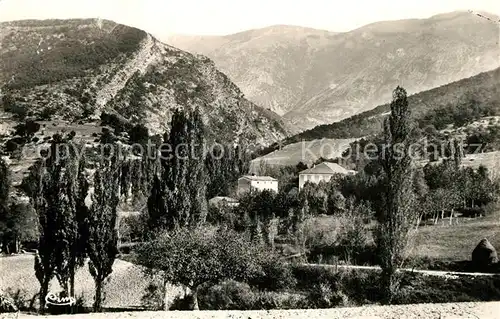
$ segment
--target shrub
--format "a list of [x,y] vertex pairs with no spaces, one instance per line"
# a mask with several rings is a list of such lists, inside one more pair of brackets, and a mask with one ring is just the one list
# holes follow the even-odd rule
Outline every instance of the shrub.
[[6,295],[8,298],[15,306],[18,310],[29,310],[29,307],[30,301],[27,295],[26,291],[20,289],[14,290],[12,288],[8,288],[6,291]]
[[463,217],[472,218],[480,216],[484,216],[486,213],[486,211],[484,207],[474,207],[470,208],[463,208],[459,210],[459,213],[461,213]]
[[193,308],[193,303],[194,303],[192,295],[187,295],[183,296],[176,296],[173,301],[169,308],[169,310],[174,310],[181,311],[192,310]]
[[306,291],[315,286],[320,284],[337,285],[340,281],[340,277],[339,273],[335,271],[334,267],[322,267],[307,265],[294,265],[292,268],[292,273],[296,280],[296,288]]
[[230,280],[217,285],[202,287],[199,292],[199,301],[201,309],[210,310],[251,310],[254,306],[256,297],[250,286],[248,284]]
[[136,143],[143,144],[147,143],[149,136],[149,132],[148,128],[141,124],[137,124],[130,129],[129,134],[129,142],[132,144]]
[[349,298],[349,302],[359,305],[368,304],[381,301],[382,299],[382,292],[380,288],[380,271],[351,270],[352,271],[343,271],[339,274],[342,290]]
[[10,140],[8,140],[5,145],[5,151],[9,153],[11,153],[15,151],[19,148],[19,144],[17,143],[12,139]]
[[144,295],[141,298],[141,304],[147,309],[155,311],[164,310],[164,287],[162,286],[160,281],[156,280],[152,280],[145,289]]
[[0,293],[0,313],[16,312],[19,310],[18,309],[15,302],[11,297]]
[[291,309],[298,309],[309,308],[308,303],[306,297],[300,294],[295,294],[284,292],[274,292],[264,291],[262,292],[257,292],[255,300],[253,307],[254,310],[269,310],[278,309],[282,310]]
[[258,262],[262,268],[262,275],[250,279],[249,282],[251,286],[266,290],[272,290],[291,289],[295,288],[296,280],[292,272],[292,268],[289,264],[285,264],[279,257],[271,253],[265,253],[262,259]]
[[32,120],[27,120],[23,123],[18,124],[14,127],[15,131],[15,135],[18,135],[22,137],[31,137],[37,132],[40,130],[41,126],[40,124]]
[[500,297],[500,277],[463,277],[455,279],[450,279],[442,277],[431,276],[427,277],[420,274],[406,274],[403,278],[401,291],[395,296],[394,303],[399,304],[430,303],[467,302],[487,301],[498,300]]
[[342,291],[339,286],[334,288],[330,285],[325,283],[314,285],[307,296],[308,306],[315,309],[330,308],[337,306],[346,306],[348,303],[348,297]]
[[255,310],[288,309],[298,309],[307,307],[307,301],[304,295],[281,292],[275,292],[254,290],[247,284],[234,281],[228,281],[218,285],[204,288],[200,293],[200,308],[206,310]]

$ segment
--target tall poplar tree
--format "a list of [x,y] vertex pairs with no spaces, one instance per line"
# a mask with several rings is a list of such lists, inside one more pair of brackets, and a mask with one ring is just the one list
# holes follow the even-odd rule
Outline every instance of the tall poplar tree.
[[410,229],[417,219],[414,210],[413,174],[411,154],[409,152],[412,140],[410,136],[413,128],[410,118],[410,110],[408,106],[407,93],[403,88],[397,87],[393,93],[393,100],[391,104],[391,114],[384,124],[384,134],[386,146],[386,151],[381,160],[384,169],[386,180],[383,209],[380,213],[377,240],[379,251],[380,265],[382,269],[382,279],[381,286],[386,298],[386,302],[390,303],[399,286],[399,281],[396,275],[397,269],[402,266],[409,239]]
[[170,229],[198,224],[205,221],[207,212],[206,195],[205,196],[207,179],[204,150],[205,136],[204,126],[198,109],[185,111],[176,110],[173,114],[170,133],[164,135],[164,141],[169,147],[161,150],[161,167],[159,175],[154,178],[151,194],[148,200],[149,219],[150,229]]
[[10,172],[8,166],[4,160],[0,156],[0,234],[2,241],[0,244],[4,251],[8,252],[9,240],[7,237],[7,217],[9,202],[9,196],[11,184],[10,176]]
[[39,221],[39,241],[38,254],[35,260],[35,272],[40,284],[40,308],[43,312],[45,304],[45,297],[48,292],[48,285],[51,279],[56,276],[66,295],[74,295],[74,282],[75,270],[77,266],[83,264],[85,239],[84,225],[86,221],[86,208],[84,202],[88,188],[84,174],[85,159],[76,157],[75,146],[65,141],[61,135],[56,135],[48,151],[48,159],[37,161],[31,170],[29,180],[31,184],[27,189]]
[[89,211],[88,222],[88,241],[87,252],[89,259],[89,270],[95,282],[94,311],[99,312],[102,308],[102,292],[104,280],[112,273],[112,267],[118,252],[117,215],[117,208],[120,198],[119,188],[120,186],[120,175],[121,169],[118,159],[113,159],[110,163],[105,164],[96,170],[94,177],[94,192],[92,196],[92,204]]

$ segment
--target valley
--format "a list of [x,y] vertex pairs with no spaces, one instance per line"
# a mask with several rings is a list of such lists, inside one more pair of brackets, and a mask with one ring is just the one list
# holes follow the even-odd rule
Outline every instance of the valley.
[[289,310],[284,314],[321,316],[377,313],[383,306],[401,316],[403,310],[428,318],[451,309],[461,314],[466,302],[500,301],[500,236],[500,74],[499,27],[496,15],[457,11],[419,19],[381,20],[349,31],[337,32],[280,24],[220,36],[155,33],[104,19],[28,20],[0,22],[0,283],[0,312],[46,315],[118,312],[120,316],[155,316],[159,310],[212,310],[215,317],[238,311],[235,316],[261,316],[257,311]]

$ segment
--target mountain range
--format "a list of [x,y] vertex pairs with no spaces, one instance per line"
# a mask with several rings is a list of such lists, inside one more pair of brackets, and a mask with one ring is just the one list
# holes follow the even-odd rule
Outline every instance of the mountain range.
[[[457,118],[479,109],[488,109],[491,116],[500,114],[500,68],[483,73],[409,96],[408,101],[412,117],[423,130],[428,125],[434,126],[437,122],[442,126],[453,125]],[[358,139],[371,136],[375,136],[382,133],[384,121],[391,111],[389,102],[366,111],[337,122],[318,126],[291,136],[260,151],[259,155],[271,154],[260,158],[281,159],[285,153],[280,149],[284,146],[299,144],[305,141],[312,141],[325,139],[342,141],[348,139]]]
[[0,102],[5,110],[23,118],[27,116],[42,120],[59,119],[76,122],[97,122],[102,113],[114,114],[121,119],[132,124],[143,124],[149,128],[151,134],[160,134],[168,130],[173,109],[190,107],[199,108],[211,139],[223,142],[242,142],[253,145],[265,145],[281,139],[289,134],[280,117],[271,111],[264,109],[245,99],[240,89],[218,70],[210,59],[183,51],[163,43],[144,31],[105,20],[95,19],[80,20],[30,20],[0,23]]
[[192,36],[178,35],[162,37],[165,42],[187,51],[206,55],[241,88],[243,93],[252,101],[281,115],[300,130],[308,129],[321,124],[328,124],[373,108],[390,99],[392,90],[398,85],[404,86],[410,94],[423,91],[494,69],[500,65],[499,25],[493,21],[499,18],[485,13],[492,21],[468,12],[453,12],[422,19],[377,22],[352,31],[339,33],[292,26],[279,25],[225,36]]

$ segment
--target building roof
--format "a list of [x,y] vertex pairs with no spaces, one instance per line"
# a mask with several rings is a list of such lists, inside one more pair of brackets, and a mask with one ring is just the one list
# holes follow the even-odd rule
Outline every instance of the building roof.
[[276,181],[278,180],[274,178],[269,176],[260,176],[248,175],[240,178],[240,180],[242,179],[246,179],[252,181]]
[[343,167],[335,163],[325,162],[322,163],[317,165],[312,168],[305,170],[300,172],[299,175],[306,174],[348,174],[352,171],[346,169]]

